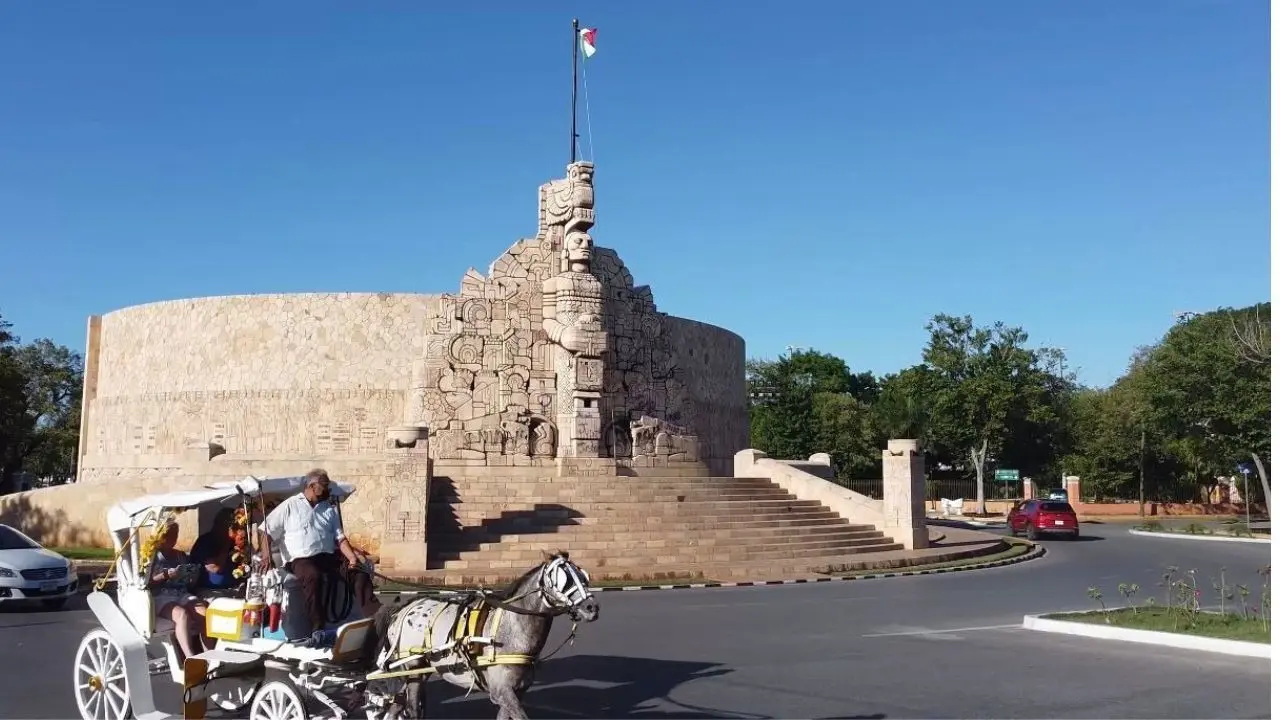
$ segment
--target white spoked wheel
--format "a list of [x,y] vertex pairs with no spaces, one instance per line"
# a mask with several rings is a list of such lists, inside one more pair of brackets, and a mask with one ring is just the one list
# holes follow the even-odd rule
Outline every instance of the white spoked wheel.
[[238,678],[229,678],[224,681],[215,681],[210,684],[211,688],[208,696],[211,702],[221,709],[228,712],[236,712],[246,707],[253,698],[255,691],[255,684],[246,684]]
[[95,628],[84,636],[76,653],[74,676],[76,701],[81,717],[85,720],[124,720],[131,715],[130,695],[125,669],[123,652],[117,643],[104,628]]
[[250,720],[306,720],[306,712],[302,698],[292,684],[279,680],[266,681],[254,696],[249,715]]

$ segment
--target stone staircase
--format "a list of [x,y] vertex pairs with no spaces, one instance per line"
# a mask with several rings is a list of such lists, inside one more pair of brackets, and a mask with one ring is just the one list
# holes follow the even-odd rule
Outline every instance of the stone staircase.
[[513,578],[541,561],[543,551],[565,550],[596,579],[706,578],[724,580],[771,573],[801,576],[831,565],[855,561],[855,556],[903,549],[870,525],[853,525],[816,501],[801,501],[765,478],[663,477],[611,477],[514,479],[434,478],[428,514],[428,566],[425,573],[397,572],[433,582],[493,584]]

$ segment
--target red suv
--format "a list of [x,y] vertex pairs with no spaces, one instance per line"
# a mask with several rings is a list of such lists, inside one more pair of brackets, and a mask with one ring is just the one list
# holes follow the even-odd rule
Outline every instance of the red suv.
[[1067,501],[1042,499],[1020,501],[1009,512],[1007,523],[1013,535],[1024,532],[1029,540],[1035,540],[1041,535],[1064,535],[1075,541],[1079,536],[1078,519],[1072,506]]

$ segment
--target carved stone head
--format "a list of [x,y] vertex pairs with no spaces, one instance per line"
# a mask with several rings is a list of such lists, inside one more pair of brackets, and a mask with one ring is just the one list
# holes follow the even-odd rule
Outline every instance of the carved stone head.
[[594,209],[594,163],[580,161],[567,165],[567,178],[570,184],[571,192],[570,205],[576,209]]
[[582,230],[571,230],[566,233],[564,241],[564,255],[569,264],[571,270],[575,272],[589,272],[593,247],[593,241],[590,235]]

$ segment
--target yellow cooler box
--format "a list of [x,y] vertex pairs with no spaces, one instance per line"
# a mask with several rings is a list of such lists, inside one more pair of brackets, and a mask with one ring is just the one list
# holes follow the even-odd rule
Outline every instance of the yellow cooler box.
[[215,598],[210,603],[205,612],[206,634],[211,638],[233,642],[246,642],[256,636],[263,616],[264,605],[260,602],[243,600],[232,598]]

